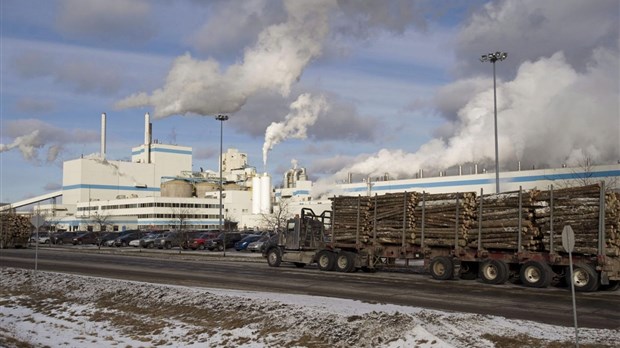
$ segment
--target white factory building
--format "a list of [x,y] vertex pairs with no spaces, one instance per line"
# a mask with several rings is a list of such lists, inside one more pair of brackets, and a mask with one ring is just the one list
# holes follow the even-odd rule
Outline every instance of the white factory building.
[[[145,115],[144,143],[131,149],[131,161],[109,160],[106,156],[106,115],[102,114],[101,153],[64,162],[62,190],[12,204],[0,209],[17,208],[43,202],[35,208],[45,214],[49,223],[59,230],[81,230],[98,229],[99,221],[104,220],[106,230],[145,229],[166,229],[183,227],[189,229],[218,229],[220,221],[219,171],[192,172],[192,147],[164,144],[153,141],[149,114]],[[352,182],[351,178],[345,183],[318,186],[310,180],[304,168],[295,166],[284,173],[281,187],[275,189],[270,175],[257,173],[254,167],[249,166],[247,155],[229,148],[222,156],[222,220],[235,221],[239,229],[264,229],[270,214],[286,207],[286,215],[292,217],[303,208],[312,208],[317,214],[332,208],[329,198],[336,195],[363,196],[408,191],[435,193],[444,192],[458,192],[495,193],[495,173],[478,172],[477,167],[453,169],[452,173],[442,172],[433,177],[426,177],[422,171],[413,179],[389,180],[387,175],[380,178],[367,178],[360,182]],[[500,185],[502,192],[533,188],[546,189],[551,185],[560,187],[604,180],[620,189],[620,163],[611,165],[501,172]],[[55,204],[56,197],[62,197],[62,204]]]

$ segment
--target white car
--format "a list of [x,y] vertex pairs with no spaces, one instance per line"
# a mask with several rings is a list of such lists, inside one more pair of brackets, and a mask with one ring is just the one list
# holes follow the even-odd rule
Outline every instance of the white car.
[[133,239],[135,240],[131,240],[128,245],[131,246],[135,247],[139,247],[140,245],[140,239]]
[[[43,233],[43,232],[38,234],[38,243],[41,244],[47,244],[51,243],[51,238],[49,234],[47,233]],[[37,237],[34,233],[31,237],[31,242],[34,243],[37,241]]]

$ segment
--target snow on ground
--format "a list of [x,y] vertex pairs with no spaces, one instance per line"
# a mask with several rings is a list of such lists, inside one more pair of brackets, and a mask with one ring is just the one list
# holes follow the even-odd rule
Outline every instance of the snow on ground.
[[[564,347],[573,345],[574,327],[562,327],[485,315],[446,312],[394,305],[362,303],[358,301],[298,295],[172,286],[72,275],[68,274],[0,268],[0,346],[5,347],[297,347],[517,347]],[[580,347],[619,347],[620,330],[579,329]]]

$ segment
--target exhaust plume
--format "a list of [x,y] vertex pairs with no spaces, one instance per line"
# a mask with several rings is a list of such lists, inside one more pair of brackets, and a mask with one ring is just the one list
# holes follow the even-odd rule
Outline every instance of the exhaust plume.
[[154,110],[154,118],[162,118],[177,114],[187,114],[210,115],[221,113],[233,113],[241,109],[249,97],[262,90],[278,91],[283,97],[289,95],[292,84],[298,80],[307,64],[321,54],[323,43],[329,31],[328,15],[331,9],[335,7],[335,2],[330,0],[308,2],[304,1],[284,1],[287,18],[286,22],[268,26],[260,34],[254,47],[246,48],[242,62],[223,68],[214,59],[200,60],[195,59],[188,53],[176,59],[167,77],[164,87],[153,91],[150,95],[144,92],[132,95],[116,103],[117,108],[151,106]]
[[283,122],[274,122],[266,129],[265,136],[265,141],[263,147],[263,162],[266,167],[267,160],[267,153],[276,145],[285,140],[290,138],[305,139],[307,136],[307,127],[313,125],[316,121],[319,115],[328,109],[328,105],[324,96],[314,97],[307,93],[299,96],[296,101],[290,105],[290,111]]
[[[617,77],[620,68],[618,51],[599,48],[594,51],[585,71],[579,72],[567,63],[565,56],[560,52],[533,62],[527,61],[520,66],[513,81],[498,81],[497,93],[498,109],[498,130],[500,169],[518,161],[525,161],[537,167],[546,165],[557,166],[561,163],[572,164],[582,153],[596,162],[615,162],[620,156],[618,137],[620,126],[618,96],[620,92]],[[387,172],[398,177],[411,177],[420,169],[432,171],[446,169],[460,164],[494,162],[493,101],[493,89],[491,84],[490,88],[481,91],[460,108],[453,126],[454,132],[451,137],[433,139],[423,145],[414,153],[398,150],[385,149],[335,173],[336,180],[345,178],[348,172],[374,176]],[[594,86],[597,93],[592,93]]]

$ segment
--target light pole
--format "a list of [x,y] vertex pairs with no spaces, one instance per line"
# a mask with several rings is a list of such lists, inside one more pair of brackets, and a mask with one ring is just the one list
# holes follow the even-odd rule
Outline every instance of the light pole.
[[493,53],[489,53],[481,56],[480,61],[483,62],[491,62],[493,65],[493,71],[494,93],[494,122],[495,144],[495,161],[496,183],[496,194],[500,193],[499,178],[499,167],[498,144],[498,137],[497,114],[497,109],[496,86],[496,69],[495,65],[496,61],[504,61],[507,57],[507,52],[497,52]]
[[220,177],[219,184],[219,229],[222,236],[223,255],[225,258],[226,240],[226,236],[223,228],[222,217],[222,203],[223,181],[223,176],[222,172],[223,162],[223,155],[222,157],[223,149],[223,125],[224,121],[228,120],[229,117],[226,115],[216,115],[216,120],[220,121],[220,144],[219,177]]

